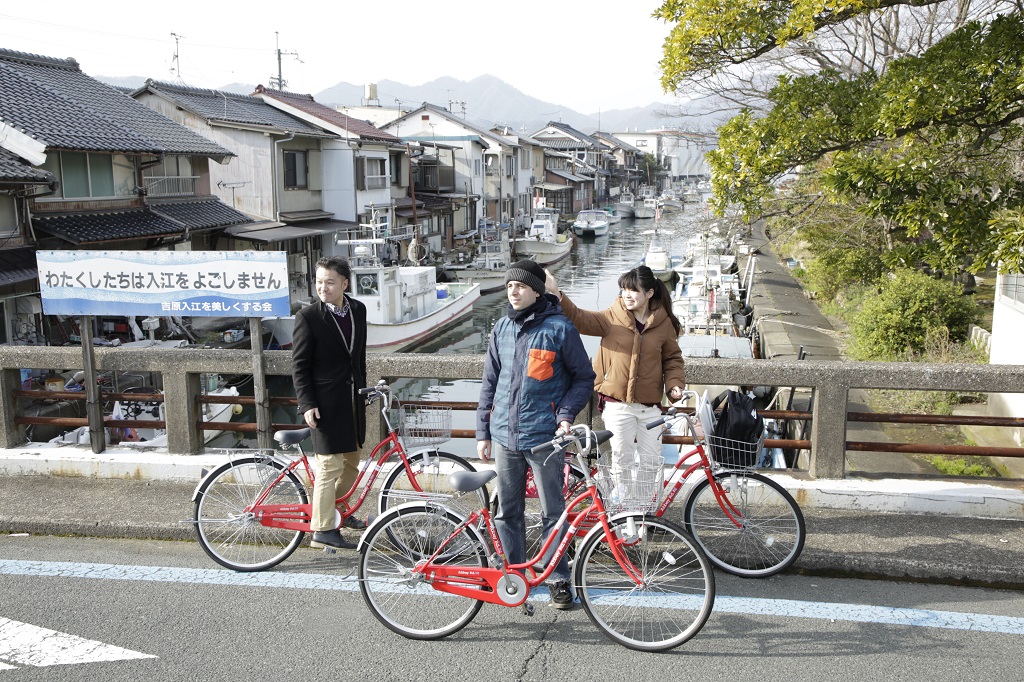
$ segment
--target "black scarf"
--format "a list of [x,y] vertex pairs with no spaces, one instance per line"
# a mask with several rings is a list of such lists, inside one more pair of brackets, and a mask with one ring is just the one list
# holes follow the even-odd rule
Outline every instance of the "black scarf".
[[522,323],[531,315],[541,312],[547,308],[548,302],[545,295],[541,295],[536,302],[527,308],[522,310],[517,310],[509,303],[507,307],[507,317],[514,322]]

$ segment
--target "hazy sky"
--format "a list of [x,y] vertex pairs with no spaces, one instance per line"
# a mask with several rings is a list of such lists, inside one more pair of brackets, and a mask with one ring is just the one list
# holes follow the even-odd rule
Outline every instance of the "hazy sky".
[[[44,3],[8,3],[0,12],[0,47],[59,58],[74,57],[86,73],[93,76],[135,76],[173,81],[180,69],[180,80],[197,87],[216,88],[233,82],[266,84],[277,71],[275,31],[281,50],[298,54],[283,56],[282,71],[290,91],[314,94],[342,81],[360,85],[386,79],[416,86],[445,75],[467,81],[484,74],[494,75],[531,96],[588,114],[672,100],[660,91],[658,63],[669,26],[650,16],[661,0],[381,0],[377,2],[344,0],[273,3],[181,0],[177,2],[51,0]],[[394,96],[380,89],[381,105],[394,105]],[[179,35],[177,63],[173,33]]]

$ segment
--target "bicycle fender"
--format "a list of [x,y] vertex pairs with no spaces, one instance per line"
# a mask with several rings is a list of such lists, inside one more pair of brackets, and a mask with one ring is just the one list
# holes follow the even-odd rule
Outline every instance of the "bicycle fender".
[[[201,489],[208,479],[223,472],[225,470],[231,468],[235,465],[236,460],[232,459],[214,468],[201,478],[193,492],[191,500],[195,502]],[[279,457],[276,454],[267,458],[264,454],[263,459],[271,459],[285,467],[289,466],[290,462]],[[258,455],[245,453],[245,455],[236,459],[246,459],[255,457]],[[259,451],[253,451],[254,453]]]

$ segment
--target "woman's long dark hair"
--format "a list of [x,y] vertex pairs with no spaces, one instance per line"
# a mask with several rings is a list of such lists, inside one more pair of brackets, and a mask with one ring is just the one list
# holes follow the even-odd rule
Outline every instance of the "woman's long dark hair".
[[678,336],[682,327],[680,322],[672,310],[670,294],[664,282],[655,277],[651,269],[646,266],[639,266],[628,271],[620,276],[617,283],[620,289],[628,289],[634,291],[654,291],[648,302],[648,306],[652,310],[664,308],[670,321]]

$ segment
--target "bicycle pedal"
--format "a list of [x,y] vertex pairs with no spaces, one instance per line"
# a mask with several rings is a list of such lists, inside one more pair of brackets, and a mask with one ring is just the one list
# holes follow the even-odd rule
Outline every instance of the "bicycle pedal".
[[531,602],[527,601],[522,604],[521,609],[523,614],[530,617],[534,616],[535,612],[535,607]]

